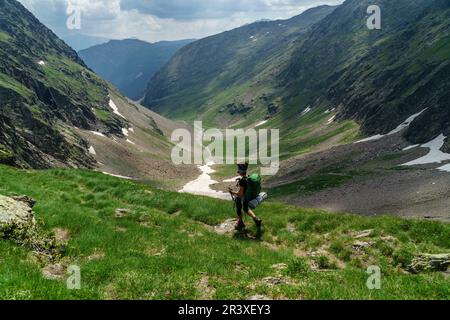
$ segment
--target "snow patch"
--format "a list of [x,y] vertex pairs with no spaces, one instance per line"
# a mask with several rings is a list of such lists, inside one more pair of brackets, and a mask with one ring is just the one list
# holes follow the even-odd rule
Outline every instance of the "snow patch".
[[113,111],[113,113],[123,118],[123,119],[127,119],[119,112],[118,108],[112,99],[110,99],[109,104],[110,107]]
[[327,123],[329,124],[333,123],[336,118],[336,115],[335,115],[329,119]]
[[94,131],[89,131],[93,134],[101,137],[106,137],[103,133]]
[[128,139],[125,141],[133,145],[135,145],[137,144],[132,141]]
[[354,143],[356,144],[365,142],[374,141],[382,139],[385,135],[382,135],[378,134],[374,136],[373,136],[360,140]]
[[114,174],[113,174],[106,172],[102,172],[103,174],[118,178],[129,180],[134,180],[133,178],[125,176]]
[[267,123],[269,120],[265,120],[260,122],[254,127],[257,128]]
[[93,155],[97,155],[97,154],[93,146],[90,146],[89,151],[90,154]]
[[122,128],[122,132],[124,136],[128,137],[129,135],[129,130],[125,128]]
[[420,146],[419,144],[415,144],[417,145],[412,145],[407,147],[402,150],[402,151],[406,151],[416,148]]
[[134,131],[135,133],[134,128],[130,128],[128,129],[130,133],[131,132],[134,133]]
[[395,129],[390,132],[389,133],[384,135],[378,134],[374,136],[364,139],[355,142],[355,144],[371,141],[374,141],[379,140],[387,136],[389,136],[397,133],[409,127],[414,120],[427,110],[427,108],[411,116],[407,119]]
[[310,106],[308,106],[301,114],[301,116],[303,116],[310,112],[312,110]]
[[[423,157],[407,163],[401,165],[404,166],[410,166],[428,164],[437,163],[441,163],[445,161],[450,160],[450,154],[445,153],[440,150],[444,144],[446,137],[441,133],[437,138],[425,144],[421,145],[421,147],[430,149],[429,153]],[[447,168],[447,165],[441,168]]]
[[413,115],[406,120],[395,129],[389,133],[387,134],[390,135],[391,135],[399,132],[406,128],[408,128],[412,122],[424,112],[428,109],[424,109],[418,113]]
[[39,63],[38,64],[42,66],[44,66],[46,64],[45,61],[41,60],[37,62]]
[[443,166],[439,168],[438,169],[438,170],[446,172],[450,172],[450,164],[448,164]]
[[229,200],[231,199],[229,194],[211,189],[211,185],[217,184],[218,182],[213,180],[210,175],[216,171],[211,168],[214,164],[214,162],[210,161],[204,165],[198,167],[202,173],[196,180],[190,182],[184,186],[182,190],[178,191],[181,193],[187,193],[197,195],[206,196],[219,199]]

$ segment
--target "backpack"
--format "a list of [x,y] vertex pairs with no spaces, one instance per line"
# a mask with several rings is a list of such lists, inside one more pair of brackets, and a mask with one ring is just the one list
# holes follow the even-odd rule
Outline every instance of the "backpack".
[[247,189],[245,195],[245,200],[250,201],[257,198],[258,196],[261,192],[262,186],[261,188],[262,181],[262,177],[258,174],[257,173],[250,175],[247,179]]

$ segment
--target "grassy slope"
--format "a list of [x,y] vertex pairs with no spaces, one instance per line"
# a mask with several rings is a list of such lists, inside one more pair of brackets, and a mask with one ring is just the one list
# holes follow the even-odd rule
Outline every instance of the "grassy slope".
[[[205,292],[211,292],[211,298],[242,299],[255,294],[262,294],[276,298],[369,299],[402,299],[406,298],[445,299],[450,298],[450,282],[441,274],[409,275],[396,265],[407,264],[413,254],[420,252],[444,252],[450,249],[450,226],[439,222],[404,220],[392,217],[372,218],[326,214],[318,211],[299,209],[276,203],[268,203],[258,211],[265,220],[266,226],[261,242],[252,240],[217,235],[209,230],[205,224],[214,225],[233,216],[231,205],[222,201],[155,190],[145,186],[87,171],[63,170],[41,171],[24,171],[0,166],[0,194],[27,194],[39,201],[34,211],[45,229],[62,228],[69,230],[71,235],[63,261],[82,266],[82,291],[67,291],[63,281],[43,280],[40,271],[41,267],[27,250],[6,241],[0,241],[0,299],[128,298],[145,299],[172,299],[205,298]],[[382,290],[372,292],[366,288],[366,265],[379,264],[383,271]],[[358,252],[351,250],[352,233],[373,228],[376,232],[372,236],[373,246]],[[285,262],[289,268],[283,272],[283,277],[290,279],[291,285],[269,286],[264,284],[262,279],[276,274],[271,265]],[[128,208],[131,212],[122,219],[115,218],[116,208]],[[312,272],[308,266],[313,260],[329,272]],[[215,293],[199,284],[205,276],[209,277],[209,288],[214,287]],[[307,257],[305,253],[319,250],[323,252],[316,258]],[[396,240],[381,240],[381,236],[393,236]],[[88,259],[97,254],[98,259]]]

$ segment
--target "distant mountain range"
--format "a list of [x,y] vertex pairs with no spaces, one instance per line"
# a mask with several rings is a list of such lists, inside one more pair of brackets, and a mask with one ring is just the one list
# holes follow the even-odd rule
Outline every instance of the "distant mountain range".
[[84,50],[93,46],[105,43],[109,41],[109,39],[102,37],[97,37],[86,35],[79,33],[71,33],[69,34],[65,34],[61,35],[61,38],[72,48],[76,51]]
[[[428,141],[442,133],[450,135],[450,109],[448,105],[450,90],[450,2],[446,0],[381,0],[376,2],[382,8],[382,30],[368,30],[366,23],[368,18],[367,9],[374,2],[367,0],[348,0],[338,7],[324,6],[308,10],[297,17],[284,21],[259,22],[197,41],[180,50],[171,60],[151,81],[144,100],[145,105],[162,114],[185,119],[202,119],[211,124],[248,124],[270,118],[284,130],[298,130],[298,121],[304,111],[320,109],[336,111],[336,120],[354,119],[361,127],[362,133],[366,135],[390,132],[411,115],[427,109],[413,121],[405,134],[410,141],[416,143]],[[450,149],[448,140],[445,149]]]
[[170,41],[159,42],[154,44],[134,39],[128,39],[124,40],[112,40],[107,43],[95,46],[79,52],[80,56],[91,69],[118,88],[125,95],[132,99],[137,100],[143,97],[149,81],[155,73],[161,69],[179,49],[193,41],[194,40]]

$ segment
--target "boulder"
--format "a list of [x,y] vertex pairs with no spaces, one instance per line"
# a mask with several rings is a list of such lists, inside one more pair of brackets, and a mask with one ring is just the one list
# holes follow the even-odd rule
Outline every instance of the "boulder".
[[412,263],[409,267],[409,271],[413,273],[428,272],[438,271],[445,272],[449,269],[450,265],[450,254],[421,254],[413,259]]
[[38,255],[46,257],[50,260],[53,260],[60,255],[64,246],[58,243],[54,235],[50,235],[40,231],[36,222],[32,208],[36,204],[34,200],[27,196],[9,197],[0,195],[0,239],[4,239],[13,241],[20,245],[28,248]]
[[30,203],[31,198],[19,197],[20,201],[10,197],[0,195],[0,238],[21,238],[25,237],[29,230],[34,228],[36,224]]

